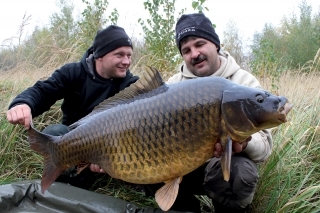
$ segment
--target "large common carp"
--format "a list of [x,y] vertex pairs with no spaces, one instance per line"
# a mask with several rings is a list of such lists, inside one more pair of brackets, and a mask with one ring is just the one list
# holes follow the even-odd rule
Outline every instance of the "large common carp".
[[163,210],[169,210],[176,198],[181,178],[200,166],[213,156],[215,142],[220,141],[224,147],[232,139],[236,141],[243,141],[257,131],[277,126],[286,121],[286,115],[290,110],[292,106],[288,103],[286,98],[272,95],[266,91],[237,84],[220,77],[203,77],[168,85],[164,83],[157,69],[149,68],[136,83],[103,102],[98,106],[87,116],[70,126],[71,131],[62,136],[50,136],[37,131],[32,126],[28,131],[28,140],[32,149],[44,156],[44,167],[41,185],[43,193],[64,170],[81,162],[90,162],[98,165],[112,177],[136,184],[150,184],[163,182],[167,183],[156,193],[156,201]]

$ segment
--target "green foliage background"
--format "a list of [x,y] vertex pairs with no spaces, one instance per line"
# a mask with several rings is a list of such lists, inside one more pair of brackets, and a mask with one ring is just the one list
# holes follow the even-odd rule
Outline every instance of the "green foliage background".
[[[254,34],[253,44],[251,48],[252,53],[251,58],[251,67],[254,72],[259,73],[263,69],[273,67],[276,63],[279,72],[287,68],[299,68],[309,62],[314,62],[314,57],[317,53],[320,47],[320,10],[312,17],[312,7],[303,0],[300,4],[299,8],[300,10],[300,15],[292,14],[288,17],[284,17],[281,21],[280,27],[274,27],[269,24],[266,24],[262,32]],[[309,69],[304,71],[310,71]]]

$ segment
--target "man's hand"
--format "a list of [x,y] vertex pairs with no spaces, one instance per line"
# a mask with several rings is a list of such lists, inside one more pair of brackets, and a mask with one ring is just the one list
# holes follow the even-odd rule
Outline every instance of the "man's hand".
[[32,120],[31,108],[26,104],[20,104],[22,105],[17,105],[13,107],[7,111],[7,120],[12,124],[17,124],[24,125],[26,129],[29,129],[30,127],[30,123]]
[[[232,148],[233,154],[235,153],[239,153],[241,152],[247,147],[248,143],[252,138],[251,136],[244,141],[240,143],[241,142],[235,141],[233,139],[232,144]],[[220,158],[222,156],[223,150],[222,146],[220,141],[215,144],[214,157]]]
[[106,172],[102,169],[101,168],[101,167],[95,164],[90,164],[90,170],[93,172],[101,173],[105,173]]

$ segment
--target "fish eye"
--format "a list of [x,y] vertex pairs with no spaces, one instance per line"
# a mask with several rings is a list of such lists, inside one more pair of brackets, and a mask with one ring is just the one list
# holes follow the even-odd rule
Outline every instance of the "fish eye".
[[256,97],[256,101],[259,103],[263,103],[264,101],[264,97],[261,95],[257,95]]

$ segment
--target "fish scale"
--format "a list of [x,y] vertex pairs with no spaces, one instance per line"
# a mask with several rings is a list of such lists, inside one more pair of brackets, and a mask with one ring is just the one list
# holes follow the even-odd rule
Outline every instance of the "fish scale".
[[[202,125],[208,121],[202,118],[200,123],[198,117],[209,118],[209,114],[202,105],[198,104],[198,99],[191,97],[182,101],[183,95],[176,94],[167,108],[177,108],[182,110],[166,111],[162,110],[157,107],[161,102],[167,102],[169,96],[164,95],[157,97],[157,105],[152,101],[133,102],[119,110],[115,112],[111,111],[106,113],[112,114],[111,119],[107,120],[103,118],[109,115],[102,115],[93,121],[88,121],[88,125],[82,128],[81,126],[74,130],[76,137],[80,138],[84,141],[90,141],[93,143],[87,143],[80,149],[90,152],[87,147],[94,146],[109,156],[108,158],[102,157],[94,157],[99,155],[95,154],[86,160],[99,165],[112,165],[112,168],[102,168],[114,175],[115,178],[119,178],[129,182],[140,183],[145,183],[147,182],[156,183],[163,180],[163,170],[169,170],[172,175],[184,175],[188,170],[183,172],[177,167],[185,167],[186,156],[197,155],[206,151],[201,149],[202,143],[186,144],[195,139],[201,141],[201,135],[205,134],[212,135],[210,130]],[[204,160],[210,158],[213,154],[213,145],[210,140],[209,153],[201,158],[197,158],[198,162],[193,162],[189,170],[193,170],[195,166],[199,166]],[[134,169],[136,174],[149,170],[150,174],[145,174],[143,178],[137,178],[132,175],[131,169]],[[189,130],[197,131],[199,136],[185,132],[184,125],[189,126]],[[106,134],[101,133],[108,130],[100,131],[102,127],[107,127],[112,125],[114,128]],[[141,156],[145,156],[140,167],[134,166],[136,161]],[[128,136],[136,139],[134,144],[137,149],[126,149],[132,146]],[[111,153],[109,147],[118,147]],[[157,160],[166,153],[165,159]],[[189,110],[185,109],[190,105],[195,105]],[[172,171],[171,164],[175,165],[175,171]],[[66,141],[75,139],[65,137]],[[169,123],[163,129],[163,123]],[[143,122],[132,122],[132,121],[143,120]],[[184,139],[191,135],[190,140]],[[168,179],[174,178],[168,174]],[[186,121],[181,121],[183,116]],[[192,154],[185,154],[192,151]],[[94,139],[90,138],[94,135]],[[220,116],[219,114],[214,116]]]
[[[98,165],[112,177],[133,183],[140,184],[166,183],[156,194],[156,200],[161,208],[165,210],[172,205],[178,192],[178,187],[182,177],[200,166],[213,156],[215,144],[218,140],[223,147],[230,147],[231,139],[240,142],[245,140],[257,131],[277,126],[286,121],[286,115],[292,107],[284,97],[272,95],[266,91],[237,84],[220,77],[203,77],[169,85],[164,84],[157,69],[149,68],[138,81],[102,103],[94,109],[92,113],[70,126],[70,132],[62,136],[50,136],[35,130],[33,126],[28,131],[28,138],[31,148],[44,156],[44,169],[41,184],[43,193],[64,170],[81,162],[89,162]],[[227,181],[230,170],[231,151],[226,149],[221,160],[223,175]]]

